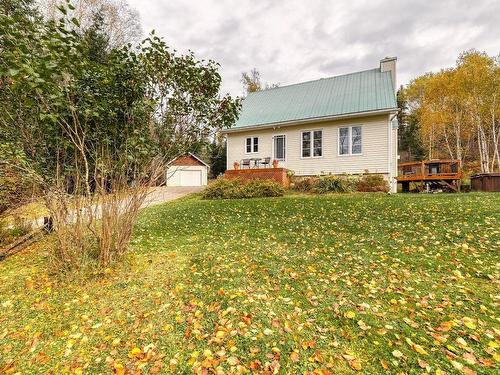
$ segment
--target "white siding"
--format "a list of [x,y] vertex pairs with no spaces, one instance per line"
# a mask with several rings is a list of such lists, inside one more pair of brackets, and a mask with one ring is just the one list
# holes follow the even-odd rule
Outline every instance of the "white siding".
[[[233,162],[248,158],[259,158],[270,157],[274,160],[273,149],[273,136],[280,135],[286,135],[286,160],[280,163],[280,167],[284,167],[294,171],[296,175],[340,174],[344,173],[357,174],[366,172],[373,173],[381,173],[388,176],[389,168],[388,141],[389,115],[367,117],[324,122],[270,129],[265,129],[232,133],[227,133],[227,169],[233,169]],[[362,155],[338,156],[338,129],[344,126],[362,126]],[[323,129],[323,157],[301,158],[301,132],[305,130]],[[246,154],[245,142],[246,137],[259,137],[259,153]],[[393,149],[397,155],[397,144],[393,143]],[[397,130],[392,133],[397,138]],[[392,167],[395,171],[397,163]]]

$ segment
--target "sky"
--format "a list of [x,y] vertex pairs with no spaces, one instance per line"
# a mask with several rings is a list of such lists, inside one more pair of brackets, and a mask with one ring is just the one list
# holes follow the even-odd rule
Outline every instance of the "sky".
[[241,73],[255,68],[260,72],[262,81],[284,85],[379,67],[379,60],[387,56],[397,56],[397,85],[406,84],[413,78],[424,73],[454,66],[460,52],[473,48],[497,56],[500,52],[500,0],[305,0],[129,0],[129,4],[139,12],[145,35],[154,28],[156,34],[165,38],[168,45],[182,53],[192,50],[198,59],[213,59],[221,65],[222,91],[242,96]]

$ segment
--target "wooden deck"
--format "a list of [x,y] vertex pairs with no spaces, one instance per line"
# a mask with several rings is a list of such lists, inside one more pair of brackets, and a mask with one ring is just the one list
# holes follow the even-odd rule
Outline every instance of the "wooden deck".
[[434,188],[441,186],[445,189],[449,189],[455,191],[459,191],[462,174],[459,161],[451,159],[436,159],[434,160],[429,160],[400,163],[398,166],[398,172],[397,181],[402,184],[403,192],[409,191],[410,183],[415,183],[418,190],[423,190],[426,184]]

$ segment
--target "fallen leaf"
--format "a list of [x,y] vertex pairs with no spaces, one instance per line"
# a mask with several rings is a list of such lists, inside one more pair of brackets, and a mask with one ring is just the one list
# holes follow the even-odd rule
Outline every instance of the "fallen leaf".
[[393,356],[397,358],[401,358],[403,355],[403,353],[401,351],[397,350],[393,350],[392,353]]

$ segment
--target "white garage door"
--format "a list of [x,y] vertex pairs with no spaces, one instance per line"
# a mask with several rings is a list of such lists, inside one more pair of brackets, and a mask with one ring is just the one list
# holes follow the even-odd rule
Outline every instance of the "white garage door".
[[202,184],[202,174],[201,170],[182,170],[177,173],[180,173],[180,186],[201,186]]

